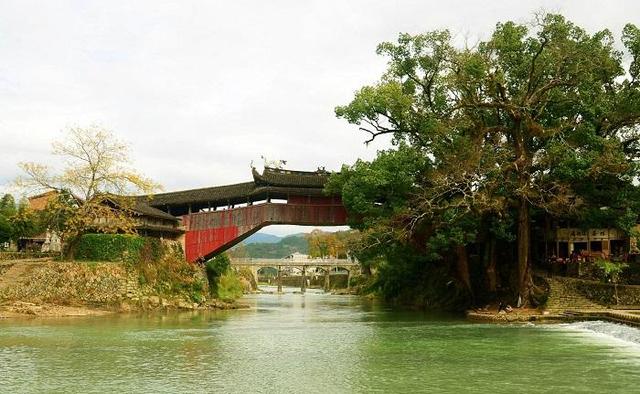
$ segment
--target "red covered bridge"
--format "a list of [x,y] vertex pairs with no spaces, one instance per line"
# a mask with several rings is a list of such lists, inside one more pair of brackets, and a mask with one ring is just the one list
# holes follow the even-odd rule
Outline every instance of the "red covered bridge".
[[309,172],[285,170],[266,167],[262,174],[252,169],[253,181],[237,184],[158,194],[151,197],[148,203],[152,207],[181,218],[185,232],[184,239],[184,247],[187,260],[192,261],[207,259],[233,246],[265,226],[275,224],[333,226],[346,224],[346,212],[339,196],[328,196],[322,191],[330,173],[323,170]]

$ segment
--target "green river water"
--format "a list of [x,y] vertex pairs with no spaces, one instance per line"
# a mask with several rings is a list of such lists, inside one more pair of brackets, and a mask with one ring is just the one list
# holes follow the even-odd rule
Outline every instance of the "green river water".
[[587,393],[640,392],[640,329],[600,322],[551,325],[503,325],[473,324],[456,317],[392,310],[354,296],[334,296],[311,290],[306,294],[265,294],[246,296],[243,300],[252,309],[236,311],[115,316],[87,318],[0,320],[0,392],[155,393],[198,392],[221,393],[439,393]]

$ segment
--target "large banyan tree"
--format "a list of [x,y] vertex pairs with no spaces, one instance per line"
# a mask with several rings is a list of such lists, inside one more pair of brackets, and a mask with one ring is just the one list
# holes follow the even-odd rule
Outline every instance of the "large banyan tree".
[[[498,23],[489,39],[472,46],[458,44],[447,30],[415,35],[401,34],[397,42],[379,44],[377,52],[389,59],[387,71],[376,85],[361,88],[349,104],[336,109],[337,116],[359,126],[368,136],[367,143],[385,134],[391,135],[396,148],[381,153],[374,163],[359,162],[344,169],[329,185],[341,189],[346,207],[359,217],[363,229],[380,225],[380,217],[384,216],[387,229],[404,235],[410,241],[425,247],[415,249],[428,252],[436,245],[447,244],[447,249],[458,254],[460,280],[469,286],[469,274],[466,265],[465,244],[491,239],[482,234],[499,234],[513,242],[515,253],[511,264],[515,273],[511,289],[527,304],[535,300],[531,259],[532,235],[532,213],[539,212],[557,217],[571,217],[586,221],[595,217],[628,227],[637,220],[638,197],[634,181],[638,176],[640,104],[640,31],[635,25],[627,24],[622,33],[622,45],[618,45],[609,30],[590,33],[557,14],[538,15],[530,24]],[[374,179],[387,164],[388,182]]]

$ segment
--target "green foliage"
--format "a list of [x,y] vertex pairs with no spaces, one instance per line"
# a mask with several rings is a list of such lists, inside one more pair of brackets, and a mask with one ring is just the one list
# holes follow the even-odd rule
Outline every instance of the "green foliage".
[[13,237],[14,232],[13,229],[12,223],[6,217],[1,214],[0,215],[0,244],[7,242],[9,242]]
[[207,278],[209,283],[209,287],[211,294],[217,294],[217,288],[220,277],[224,274],[231,269],[229,257],[224,253],[223,253],[209,260],[205,264],[205,270]]
[[360,239],[360,235],[357,230],[330,232],[325,232],[316,228],[312,231],[304,236],[308,242],[309,256],[316,258],[325,258],[330,257],[343,259],[348,257],[351,253],[351,248]]
[[230,258],[225,254],[223,253],[209,260],[205,263],[205,267],[207,276],[210,280],[214,281],[227,271],[230,269]]
[[463,287],[452,278],[447,266],[437,262],[429,261],[428,256],[422,256],[408,247],[399,245],[387,250],[386,257],[378,262],[375,280],[370,289],[375,291],[386,300],[403,304],[411,304],[430,309],[460,310],[468,305],[468,295]]
[[123,234],[84,234],[79,237],[75,243],[74,253],[74,257],[79,260],[120,262],[118,261],[133,262],[140,260],[144,250],[148,255],[153,253],[148,251],[154,248],[159,249],[159,240],[152,238],[145,238],[137,235]]
[[179,247],[171,245],[163,245],[155,238],[145,238],[145,242],[141,249],[140,257],[133,262],[133,267],[137,269],[140,275],[139,280],[141,284],[151,287],[159,294],[172,295],[179,295],[187,298],[194,302],[199,303],[203,301],[208,290],[206,281],[198,266],[186,261]]
[[465,245],[476,239],[478,224],[472,217],[465,217],[465,220],[461,221],[455,225],[435,229],[432,235],[426,240],[427,252],[426,257],[430,260],[434,261],[441,260],[451,252],[452,245]]
[[343,166],[340,172],[332,174],[326,186],[326,191],[341,194],[343,202],[348,210],[354,214],[349,216],[355,219],[349,224],[354,228],[361,229],[373,225],[375,221],[391,217],[406,211],[409,198],[416,192],[424,174],[430,166],[430,160],[418,149],[409,146],[403,143],[393,150],[380,151],[374,161],[370,162],[359,160],[352,166]]
[[216,288],[216,292],[217,298],[227,301],[232,301],[236,299],[241,297],[243,293],[243,289],[242,284],[239,278],[233,270],[229,269],[218,278]]
[[622,40],[625,46],[628,50],[631,56],[631,62],[629,72],[634,81],[638,81],[640,77],[640,29],[634,25],[628,23],[623,30]]
[[68,225],[78,213],[79,206],[77,201],[68,190],[61,190],[55,197],[48,202],[45,208],[40,214],[40,220],[45,227],[57,233],[64,238],[67,234],[68,230]]
[[616,284],[619,282],[620,276],[624,270],[628,267],[628,264],[623,262],[617,262],[609,260],[603,259],[596,259],[596,266],[600,272],[601,278],[604,282],[610,282]]
[[17,210],[14,198],[11,194],[5,194],[0,201],[0,244],[8,242],[14,238],[14,227],[10,219],[16,214]]
[[209,285],[209,290],[211,294],[222,300],[230,301],[239,298],[243,292],[242,284],[238,276],[231,268],[229,257],[223,253],[206,262],[205,265],[205,269]]
[[5,194],[0,201],[0,216],[4,216],[5,218],[9,218],[13,216],[17,211],[17,209],[14,197],[10,194]]
[[208,285],[205,277],[198,265],[187,262],[184,258],[181,246],[173,243],[164,244],[157,238],[126,234],[104,234],[85,234],[79,237],[74,244],[74,255],[76,259],[91,262],[100,261],[123,262],[127,263],[132,272],[137,272],[139,283],[151,289],[158,294],[183,297],[197,303],[203,302],[208,291]]
[[[640,190],[633,181],[640,175],[640,83],[638,79],[640,59],[640,33],[635,25],[626,25],[621,39],[632,62],[628,70],[609,30],[590,33],[558,14],[542,14],[529,24],[498,23],[490,37],[472,48],[458,48],[448,31],[436,31],[416,35],[400,34],[397,41],[379,44],[378,53],[388,58],[388,69],[377,84],[359,89],[350,103],[336,108],[336,115],[368,133],[368,142],[383,134],[392,136],[395,149],[379,152],[374,162],[359,161],[330,178],[327,190],[341,193],[354,225],[362,231],[371,244],[360,249],[374,261],[381,256],[388,266],[379,274],[393,276],[392,266],[416,261],[413,252],[433,260],[449,255],[451,250],[473,242],[480,247],[487,238],[517,243],[518,254],[513,262],[517,279],[513,287],[529,301],[534,291],[531,279],[529,231],[532,211],[586,225],[617,224],[629,232],[640,210]],[[391,259],[386,249],[396,249],[405,251]]]
[[139,251],[139,260],[142,261],[156,262],[160,260],[164,255],[169,254],[176,256],[182,256],[178,252],[172,251],[167,250],[165,246],[161,243],[160,239],[153,237],[144,237],[144,242],[142,246]]
[[30,237],[42,232],[46,229],[43,226],[37,213],[29,209],[28,204],[25,200],[22,200],[19,205],[13,216],[9,217],[8,218],[11,223],[12,231],[12,239],[16,240],[22,237]]

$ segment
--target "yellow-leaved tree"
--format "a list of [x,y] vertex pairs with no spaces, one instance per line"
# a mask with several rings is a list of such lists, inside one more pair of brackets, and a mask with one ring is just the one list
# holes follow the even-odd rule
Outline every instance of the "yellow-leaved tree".
[[132,196],[139,194],[150,194],[160,189],[159,185],[131,168],[128,145],[117,138],[112,131],[96,125],[85,127],[69,127],[63,140],[53,142],[52,154],[60,158],[60,167],[52,167],[45,164],[30,162],[18,163],[24,174],[16,179],[16,185],[29,192],[44,191],[57,191],[57,196],[49,201],[44,217],[48,227],[59,232],[63,239],[70,240],[86,232],[121,233],[134,233],[135,220],[132,214],[136,201]]
[[360,238],[359,232],[351,230],[349,231],[327,232],[317,229],[315,229],[304,237],[308,240],[309,250],[309,255],[312,257],[327,258],[347,258],[350,254],[350,250],[355,242]]

